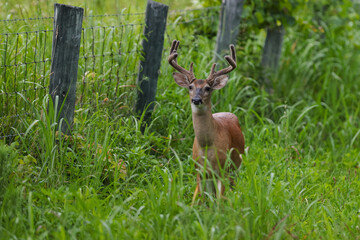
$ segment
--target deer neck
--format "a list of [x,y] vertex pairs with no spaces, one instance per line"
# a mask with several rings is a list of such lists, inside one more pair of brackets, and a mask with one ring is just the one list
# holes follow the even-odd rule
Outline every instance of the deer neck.
[[209,104],[203,104],[199,106],[191,105],[192,109],[192,114],[193,126],[195,134],[195,136],[198,142],[201,147],[212,146],[214,142],[215,132],[215,124],[211,109],[211,103],[207,103]]

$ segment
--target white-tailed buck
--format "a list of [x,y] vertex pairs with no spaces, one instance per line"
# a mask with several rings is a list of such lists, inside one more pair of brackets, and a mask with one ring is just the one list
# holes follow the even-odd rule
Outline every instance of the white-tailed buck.
[[[210,75],[205,79],[196,79],[193,70],[193,62],[188,70],[178,65],[177,61],[179,41],[173,40],[168,61],[170,65],[178,71],[173,73],[174,80],[179,86],[188,88],[189,92],[192,111],[193,129],[194,127],[195,137],[193,145],[193,158],[197,163],[195,168],[202,170],[205,174],[198,173],[197,178],[197,184],[193,198],[193,203],[199,193],[203,193],[202,184],[202,178],[204,178],[205,187],[205,191],[209,193],[215,193],[218,197],[223,195],[225,188],[220,179],[216,178],[221,175],[221,170],[228,172],[235,169],[238,169],[241,164],[242,160],[241,154],[244,154],[244,138],[237,117],[233,114],[228,112],[224,112],[212,114],[211,103],[211,95],[213,90],[223,88],[226,84],[228,80],[227,74],[236,68],[236,57],[234,45],[230,45],[231,56],[224,56],[230,66],[215,72],[216,63],[212,64]],[[225,166],[229,151],[232,162],[229,167]]]

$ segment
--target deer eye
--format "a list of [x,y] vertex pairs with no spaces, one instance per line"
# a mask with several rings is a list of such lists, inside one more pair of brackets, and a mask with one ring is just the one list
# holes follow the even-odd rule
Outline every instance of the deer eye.
[[211,90],[212,89],[208,86],[206,86],[205,88],[205,92],[206,90],[207,92]]
[[192,90],[193,88],[193,86],[191,84],[188,88],[190,89],[188,90]]

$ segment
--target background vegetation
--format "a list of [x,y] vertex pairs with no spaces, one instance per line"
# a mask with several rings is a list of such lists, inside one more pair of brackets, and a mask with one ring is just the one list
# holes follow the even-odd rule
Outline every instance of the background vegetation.
[[[73,136],[63,136],[56,131],[57,126],[52,124],[55,117],[52,109],[47,111],[49,96],[39,99],[31,105],[37,120],[25,122],[27,130],[11,144],[0,143],[0,239],[145,239],[340,239],[360,239],[360,180],[359,176],[360,158],[360,111],[359,50],[360,44],[358,7],[349,0],[335,1],[245,1],[241,35],[237,43],[238,69],[230,74],[231,78],[227,86],[213,95],[214,112],[231,111],[239,117],[248,149],[236,178],[236,187],[226,192],[224,199],[217,200],[210,197],[202,204],[190,207],[191,197],[195,187],[195,171],[191,156],[193,133],[190,107],[185,89],[179,88],[172,79],[173,70],[164,61],[161,68],[156,106],[151,120],[143,135],[140,130],[142,122],[132,115],[131,108],[103,105],[77,109]],[[195,75],[201,78],[209,72],[216,36],[216,27],[206,25],[206,21],[184,24],[178,29],[174,20],[167,28],[174,30],[166,41],[167,46],[174,36],[181,41],[179,61],[183,66],[195,61]],[[260,61],[265,35],[264,28],[272,24],[287,24],[280,69],[272,78],[274,93],[269,96],[260,84]],[[52,16],[52,1],[6,1],[2,0],[1,18],[24,18],[38,16]],[[145,8],[145,1],[135,1],[128,7],[125,2],[109,1],[92,1],[75,3],[71,1],[73,5],[82,6],[94,14],[113,13],[125,7],[135,12]],[[193,4],[185,1],[171,7],[175,8],[217,5],[218,1],[200,1]],[[13,24],[11,28],[22,28]]]

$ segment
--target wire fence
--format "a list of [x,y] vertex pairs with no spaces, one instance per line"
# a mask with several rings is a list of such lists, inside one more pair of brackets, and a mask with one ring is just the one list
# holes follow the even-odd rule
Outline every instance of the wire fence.
[[[133,13],[129,14],[117,14],[84,16],[82,34],[78,73],[76,110],[91,108],[95,106],[104,105],[110,106],[113,110],[131,109],[134,104],[137,86],[136,82],[141,54],[141,42],[143,38],[144,21],[145,13]],[[17,136],[22,134],[27,130],[24,121],[30,122],[33,117],[31,110],[31,105],[40,104],[44,96],[48,93],[50,76],[53,27],[53,17],[41,17],[37,18],[0,20],[0,71],[0,138],[10,142]],[[187,35],[216,26],[220,7],[210,7],[197,9],[169,11],[165,39],[165,45],[170,45],[171,39],[180,38]],[[164,46],[164,54],[167,54],[168,47]]]

